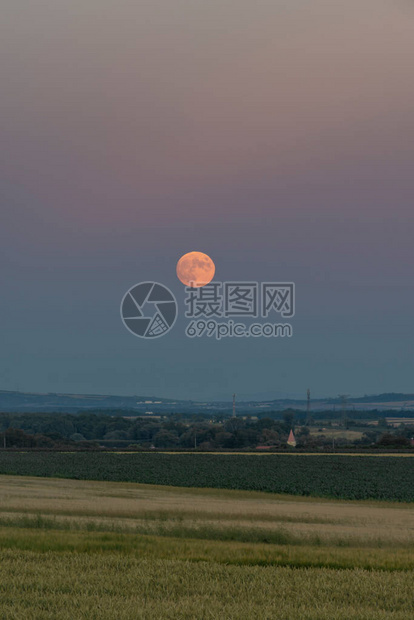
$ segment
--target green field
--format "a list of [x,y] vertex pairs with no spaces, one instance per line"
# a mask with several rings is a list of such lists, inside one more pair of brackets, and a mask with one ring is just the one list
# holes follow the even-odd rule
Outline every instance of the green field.
[[0,474],[47,476],[88,480],[103,480],[163,485],[253,490],[307,496],[352,499],[373,499],[397,501],[414,501],[414,459],[395,456],[369,456],[281,454],[194,454],[126,453],[122,454],[93,452],[63,453],[53,452],[16,452],[6,451],[0,453]]
[[257,492],[182,488],[121,483],[10,476],[0,476],[0,618],[7,620],[95,620],[176,619],[278,619],[347,620],[406,619],[414,617],[413,581],[414,555],[413,506],[407,503],[325,500]]

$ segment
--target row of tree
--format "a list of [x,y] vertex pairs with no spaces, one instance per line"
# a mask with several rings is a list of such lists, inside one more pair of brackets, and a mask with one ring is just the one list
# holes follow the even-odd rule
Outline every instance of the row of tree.
[[[295,429],[297,447],[312,448],[331,447],[333,443],[332,436],[311,433],[310,427],[303,424],[295,426],[294,412],[286,411],[282,419],[264,418],[259,419],[232,417],[211,419],[206,417],[173,414],[162,418],[140,417],[127,417],[90,414],[74,415],[50,415],[34,414],[14,415],[0,414],[0,447],[56,448],[98,446],[110,447],[136,445],[146,448],[161,448],[240,449],[262,447],[285,448],[291,428]],[[335,439],[335,447],[346,446],[356,446],[407,447],[411,445],[410,439],[414,433],[414,427],[406,427],[392,432],[382,426],[372,427],[367,426],[362,438],[352,441],[345,436]]]

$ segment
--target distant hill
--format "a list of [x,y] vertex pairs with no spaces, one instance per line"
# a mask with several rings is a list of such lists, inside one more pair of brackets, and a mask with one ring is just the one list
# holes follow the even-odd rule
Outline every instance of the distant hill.
[[[96,410],[104,411],[125,410],[141,412],[163,413],[172,412],[186,412],[231,411],[232,401],[207,401],[177,400],[161,398],[154,396],[128,396],[81,394],[49,393],[28,393],[13,391],[0,391],[0,412],[44,412],[73,413]],[[358,397],[347,399],[346,408],[350,410],[366,410],[370,409],[387,410],[414,410],[414,394],[387,393],[378,395]],[[237,401],[237,413],[263,413],[267,411],[279,411],[289,408],[306,410],[306,400],[283,399],[261,400]],[[320,411],[343,408],[342,402],[340,398],[312,399],[312,411]]]
[[47,411],[66,412],[71,413],[83,410],[98,409],[150,409],[153,404],[163,407],[166,405],[171,406],[178,405],[178,401],[169,400],[156,397],[134,396],[95,395],[73,394],[49,393],[27,393],[8,391],[0,391],[0,411],[4,412],[25,411]]
[[403,402],[407,402],[414,401],[414,394],[389,393],[385,393],[377,396],[366,396],[358,398],[352,399],[352,402],[357,403],[369,403],[376,402],[380,403]]

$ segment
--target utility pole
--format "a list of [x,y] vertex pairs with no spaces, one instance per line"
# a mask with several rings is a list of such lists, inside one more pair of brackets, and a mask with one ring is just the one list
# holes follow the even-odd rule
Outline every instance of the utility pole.
[[236,417],[236,404],[235,397],[236,399],[236,395],[234,392],[233,397],[233,417]]

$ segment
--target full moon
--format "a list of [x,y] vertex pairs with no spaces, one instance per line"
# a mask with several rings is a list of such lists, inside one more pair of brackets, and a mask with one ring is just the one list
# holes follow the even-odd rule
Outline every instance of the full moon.
[[215,265],[211,258],[207,255],[201,252],[193,251],[182,256],[177,263],[177,275],[180,281],[187,286],[195,288],[203,287],[213,279],[215,272]]

